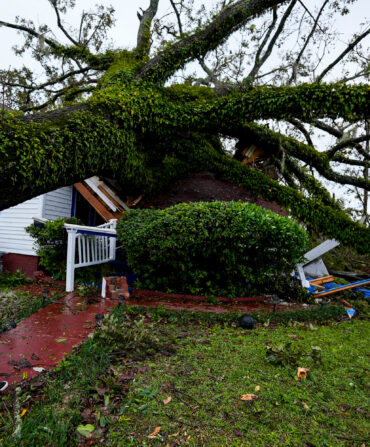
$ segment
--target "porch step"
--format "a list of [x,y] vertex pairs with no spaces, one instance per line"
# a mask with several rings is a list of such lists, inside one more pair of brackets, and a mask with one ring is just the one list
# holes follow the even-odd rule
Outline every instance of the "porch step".
[[102,283],[102,297],[111,299],[118,300],[120,295],[123,295],[127,300],[130,296],[130,294],[126,276],[119,276],[121,277],[113,276],[108,277],[104,277]]

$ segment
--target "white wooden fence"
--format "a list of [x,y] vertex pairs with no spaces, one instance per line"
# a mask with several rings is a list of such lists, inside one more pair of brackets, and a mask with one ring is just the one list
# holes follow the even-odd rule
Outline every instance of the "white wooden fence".
[[71,293],[74,289],[74,283],[75,269],[77,268],[100,264],[114,260],[116,255],[116,243],[117,233],[116,231],[117,219],[111,219],[108,223],[95,227],[86,226],[71,224],[65,224],[64,226],[68,234],[67,258],[66,277],[66,291]]

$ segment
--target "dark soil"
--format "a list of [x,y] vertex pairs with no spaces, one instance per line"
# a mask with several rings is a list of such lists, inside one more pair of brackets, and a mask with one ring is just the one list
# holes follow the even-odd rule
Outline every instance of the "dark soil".
[[56,292],[54,293],[59,294],[65,292],[65,285],[38,283],[40,282],[33,282],[11,289],[15,291],[29,292],[31,296],[38,295],[42,295],[43,290],[46,289],[50,292],[51,291]]
[[261,198],[254,196],[243,188],[223,180],[216,179],[215,175],[210,172],[201,172],[192,175],[182,182],[170,188],[165,192],[157,196],[149,202],[144,205],[147,207],[166,208],[180,203],[197,202],[206,202],[218,200],[221,201],[240,201],[254,203],[272,211],[280,215],[287,215],[276,202],[269,202]]

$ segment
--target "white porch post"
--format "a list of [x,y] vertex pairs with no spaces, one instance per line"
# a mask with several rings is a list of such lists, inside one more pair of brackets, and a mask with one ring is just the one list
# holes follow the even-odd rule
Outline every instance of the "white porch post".
[[[113,260],[115,259],[116,245],[116,239],[115,237],[111,237],[109,238],[110,244],[110,259]],[[111,224],[110,228],[112,229],[116,229],[117,223],[117,219],[112,219],[109,221]]]
[[74,283],[75,261],[75,252],[76,242],[77,230],[75,229],[67,228],[68,235],[67,256],[66,279],[66,292],[73,292],[74,288]]

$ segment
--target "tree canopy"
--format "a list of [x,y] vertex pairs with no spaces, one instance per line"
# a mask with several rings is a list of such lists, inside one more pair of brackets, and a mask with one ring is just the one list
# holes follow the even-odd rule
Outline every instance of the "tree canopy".
[[[324,186],[321,179],[354,188],[361,198],[366,222],[369,160],[369,122],[370,96],[368,59],[363,45],[370,33],[370,28],[362,24],[339,54],[333,54],[325,68],[321,63],[326,50],[336,38],[327,25],[333,16],[348,14],[351,1],[323,0],[318,9],[312,12],[302,1],[264,0],[219,1],[215,10],[204,8],[196,13],[192,0],[170,0],[172,15],[157,19],[159,0],[151,0],[147,9],[138,11],[139,24],[136,47],[131,49],[105,48],[104,43],[109,28],[114,25],[113,8],[100,6],[94,11],[84,12],[78,29],[70,30],[63,17],[75,5],[75,0],[47,0],[55,13],[56,24],[65,40],[59,42],[48,25],[36,26],[32,21],[18,18],[14,23],[0,21],[0,26],[18,30],[26,37],[18,53],[30,50],[45,72],[41,83],[29,68],[2,70],[3,102],[10,97],[12,110],[2,110],[0,129],[0,208],[6,208],[34,196],[94,175],[101,175],[115,180],[117,186],[127,195],[152,195],[192,172],[208,170],[268,200],[275,200],[311,229],[351,245],[361,252],[369,252],[369,228],[349,217]],[[263,147],[276,174],[273,178],[255,166],[245,166],[237,160],[240,149],[252,145]],[[297,46],[274,65],[269,62],[275,49],[295,33],[299,37]],[[236,140],[238,149],[233,157],[225,148],[224,138]],[[330,135],[323,147],[316,143],[315,130]],[[205,74],[182,72],[195,62]],[[327,76],[342,67],[334,82],[326,83]]]

